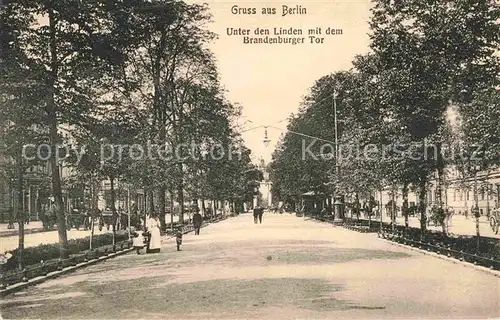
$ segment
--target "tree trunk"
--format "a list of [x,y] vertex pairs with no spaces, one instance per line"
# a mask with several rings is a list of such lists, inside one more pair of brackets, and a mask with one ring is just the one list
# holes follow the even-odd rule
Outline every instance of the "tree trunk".
[[202,202],[202,208],[203,216],[205,219],[206,215],[206,209],[205,204],[205,200],[202,196],[201,204]]
[[391,229],[393,233],[395,230],[396,211],[395,194],[395,190],[392,190],[391,195]]
[[[18,166],[17,190],[18,196],[17,215],[19,227],[19,235],[18,258],[18,266],[21,272],[24,268],[24,256],[23,258],[24,250],[24,229],[25,215],[23,205],[24,196],[23,191],[23,171],[21,163],[19,163]],[[22,158],[18,160],[22,161]]]
[[170,208],[171,212],[170,215],[171,229],[174,230],[174,191],[170,190],[169,192],[170,196]]
[[147,191],[146,186],[144,186],[143,191],[143,211],[144,209],[143,216],[143,228],[145,231],[147,220]]
[[408,183],[405,182],[403,185],[402,192],[403,201],[402,210],[404,216],[405,222],[405,231],[406,233],[409,227],[409,215],[408,195],[409,192],[408,187]]
[[184,203],[183,182],[183,178],[181,177],[179,182],[177,191],[178,193],[178,200],[180,209],[179,216],[179,220],[178,220],[181,225],[184,224]]
[[380,223],[380,230],[382,233],[383,227],[383,216],[382,212],[383,204],[382,206],[383,198],[383,193],[382,195],[383,190],[382,187],[379,191],[380,199],[379,207]]
[[476,226],[477,249],[478,253],[479,252],[480,246],[480,217],[478,205],[478,201],[477,182],[477,170],[475,170],[474,173],[474,210],[472,210],[472,213],[475,218]]
[[[46,105],[47,115],[47,120],[49,124],[50,145],[54,153],[59,141],[58,128],[58,121],[55,103],[55,84],[58,77],[58,64],[56,34],[56,23],[53,10],[49,9],[48,14],[49,21],[50,43],[51,66]],[[54,155],[50,159],[52,182],[53,196],[54,196],[59,238],[60,252],[60,257],[64,259],[68,257],[68,243],[65,216],[63,209],[63,205],[61,179],[57,160]]]
[[166,212],[166,188],[163,186],[159,188],[159,195],[158,199],[159,203],[159,217],[161,230],[164,231],[166,230],[166,222],[165,218]]
[[9,219],[8,225],[8,229],[13,229],[15,228],[14,223],[16,219],[14,209],[14,184],[14,180],[10,180],[8,184],[9,188],[8,187],[9,194],[8,215],[9,215],[8,219]]
[[436,199],[435,199],[439,208],[443,208],[443,197],[442,195],[444,182],[443,184],[444,176],[444,162],[442,161],[441,148],[441,144],[437,142],[436,146],[437,150],[436,154],[437,156],[436,163],[437,169],[437,173],[438,179],[437,177],[436,192]]
[[368,211],[368,230],[372,231],[371,230],[371,221],[372,211]]
[[487,170],[486,173],[484,180],[485,185],[486,184],[485,188],[486,204],[486,214],[489,220],[490,214],[490,185],[488,181],[489,181],[490,170]]
[[373,210],[372,204],[373,204],[372,200],[373,198],[373,194],[371,193],[369,197],[368,208],[369,208],[367,214],[368,212],[368,230],[372,231],[371,230],[371,218]]
[[150,200],[149,203],[150,205],[149,210],[151,214],[155,212],[154,197],[154,190],[150,190],[149,192],[149,196]]
[[219,200],[217,200],[219,199],[215,200],[215,207],[214,214],[215,212],[215,217],[218,218],[219,208],[220,208],[219,204]]
[[91,232],[89,244],[89,250],[92,251],[93,249],[93,240],[95,227],[94,223],[94,219],[92,217],[90,224],[91,222]]
[[361,206],[359,200],[359,195],[356,191],[355,197],[356,207],[356,216],[358,223],[360,219],[360,212]]
[[115,189],[114,182],[114,176],[110,175],[112,176],[109,176],[110,182],[111,202],[111,209],[113,217],[112,222],[112,238],[113,252],[116,251],[116,239],[115,241],[116,233],[116,229],[117,219],[118,221],[115,203],[116,199]]
[[94,228],[95,228],[94,221],[94,217],[97,217],[98,209],[98,190],[97,183],[92,179],[90,190],[91,192],[91,222],[90,220],[91,228],[91,233],[89,243],[89,250],[93,250],[93,246]]
[[422,240],[425,236],[426,230],[426,219],[427,221],[426,212],[426,205],[425,201],[426,191],[426,181],[427,180],[423,179],[420,181],[419,188],[419,204],[420,218],[421,236]]
[[464,214],[468,219],[468,211],[469,211],[467,198],[468,190],[468,186],[464,175],[464,178],[462,182],[463,186],[463,190],[461,190],[461,192],[463,191],[464,209]]

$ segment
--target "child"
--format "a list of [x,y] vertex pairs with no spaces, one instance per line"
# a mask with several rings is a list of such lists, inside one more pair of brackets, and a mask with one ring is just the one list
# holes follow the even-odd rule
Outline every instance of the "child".
[[182,230],[182,226],[179,226],[177,231],[176,236],[177,251],[181,251],[180,247],[182,243],[182,239],[183,235]]
[[144,238],[141,231],[139,229],[139,232],[134,232],[133,245],[133,246],[139,256],[140,253],[140,250],[144,248]]

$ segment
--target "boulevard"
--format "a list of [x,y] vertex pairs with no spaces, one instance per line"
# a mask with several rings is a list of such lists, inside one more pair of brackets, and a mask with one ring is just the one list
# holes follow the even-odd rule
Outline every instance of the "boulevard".
[[[449,232],[459,235],[474,236],[476,231],[475,228],[475,219],[467,219],[463,216],[458,215],[453,217],[449,226]],[[24,243],[25,247],[30,247],[42,244],[50,244],[58,242],[58,235],[57,231],[48,231],[44,232],[39,232],[31,234],[26,234]],[[17,249],[19,240],[17,235],[4,237],[0,235],[0,252],[3,252]],[[482,236],[500,239],[500,235],[495,235],[490,227],[488,222],[484,216],[480,221],[480,231]],[[76,239],[90,236],[90,230],[77,230],[73,229],[68,232],[68,239]],[[419,219],[415,217],[409,217],[409,227],[419,227],[420,223]],[[36,221],[24,227],[41,228],[41,224]],[[97,235],[112,231],[107,231],[105,227],[101,232],[95,227],[94,234]],[[404,217],[397,217],[396,222],[400,225],[404,225]],[[429,226],[429,230],[441,231],[441,226]],[[386,222],[391,221],[389,217],[384,216],[382,221]],[[169,224],[170,220],[170,215],[166,215],[166,220]],[[174,223],[178,221],[178,216],[174,216]],[[17,223],[15,226],[16,230],[18,229]]]
[[262,224],[254,224],[251,214],[245,214],[202,229],[201,235],[186,234],[181,252],[176,252],[174,239],[163,239],[161,253],[143,255],[127,254],[5,297],[1,303],[2,316],[7,319],[33,318],[52,319],[130,319],[134,318],[155,319],[175,318],[184,319],[249,319],[283,319],[312,318],[316,319],[357,318],[369,319],[450,318],[488,318],[500,316],[498,297],[499,283],[495,276],[393,245],[378,239],[375,234],[362,234],[323,224],[289,214],[276,215],[266,212]]

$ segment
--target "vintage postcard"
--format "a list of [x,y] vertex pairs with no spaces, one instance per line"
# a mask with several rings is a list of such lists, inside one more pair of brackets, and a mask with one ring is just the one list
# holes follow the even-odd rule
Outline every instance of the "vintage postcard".
[[500,319],[500,126],[500,54],[500,7],[497,0],[291,0],[0,0],[0,313],[2,319]]

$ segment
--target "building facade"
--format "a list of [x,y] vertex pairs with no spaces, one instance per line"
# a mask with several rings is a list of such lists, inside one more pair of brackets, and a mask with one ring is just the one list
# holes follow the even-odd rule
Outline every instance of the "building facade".
[[[476,178],[472,177],[462,178],[458,171],[454,168],[448,168],[446,171],[446,183],[442,189],[442,200],[445,206],[449,207],[457,214],[464,214],[465,210],[471,213],[471,208],[475,203],[475,188],[477,191],[477,199],[479,210],[482,215],[486,215],[500,204],[500,168],[488,172],[482,171],[477,173]],[[429,184],[425,198],[427,209],[436,204],[437,195],[436,194],[436,180],[432,179]],[[376,196],[378,201],[382,200],[382,212],[386,213],[385,205],[393,198],[391,192],[388,187]],[[419,200],[418,193],[410,191],[408,195],[409,207],[413,204],[418,205]],[[401,189],[396,191],[394,197],[397,206],[401,209],[403,201]]]

